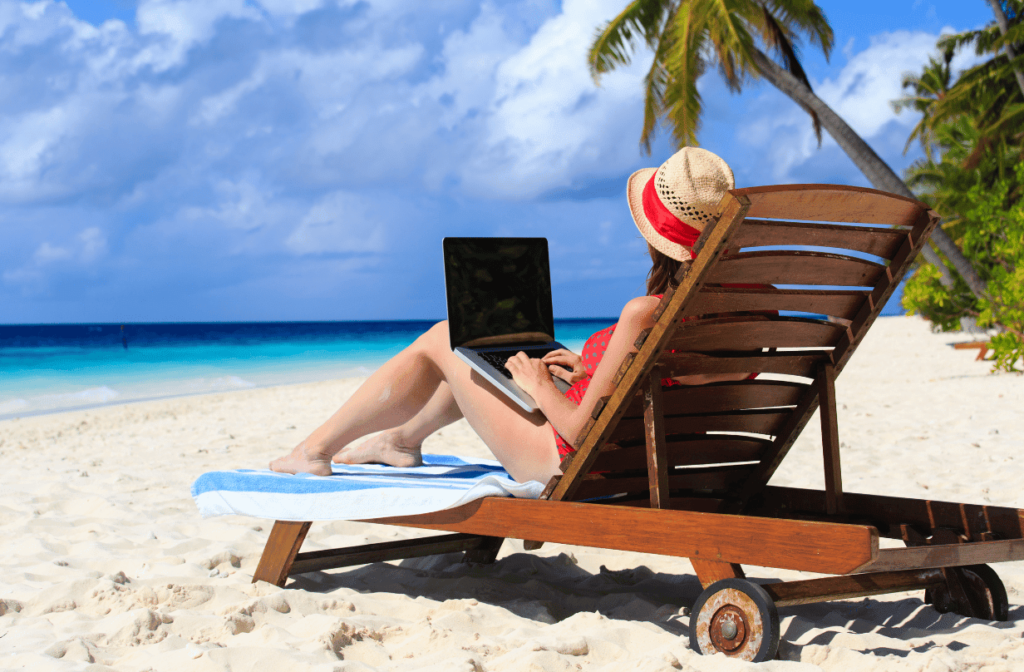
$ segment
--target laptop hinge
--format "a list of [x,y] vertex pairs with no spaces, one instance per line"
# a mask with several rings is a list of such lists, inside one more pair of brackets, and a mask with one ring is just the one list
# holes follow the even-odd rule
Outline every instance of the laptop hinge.
[[521,345],[536,342],[537,345],[543,345],[551,342],[555,339],[547,334],[540,332],[521,332],[519,333],[481,337],[460,344],[461,347],[487,347],[500,346],[510,344]]

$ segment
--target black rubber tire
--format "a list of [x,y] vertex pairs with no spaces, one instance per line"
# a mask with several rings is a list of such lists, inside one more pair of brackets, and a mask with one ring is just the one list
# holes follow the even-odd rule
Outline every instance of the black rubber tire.
[[[731,578],[718,581],[712,584],[701,593],[691,609],[689,628],[690,648],[704,655],[710,655],[720,652],[731,657],[736,657],[753,662],[762,662],[774,659],[777,654],[780,641],[780,627],[777,609],[772,599],[762,587],[747,580]],[[744,594],[757,610],[762,630],[760,640],[752,640],[750,646],[745,646],[737,652],[731,652],[716,648],[712,645],[705,647],[701,647],[698,623],[701,619],[701,612],[713,602],[716,595],[727,590],[735,590]],[[750,605],[733,605],[745,612]],[[714,614],[705,614],[709,618]]]
[[926,589],[924,601],[941,613],[955,612],[962,616],[1004,622],[1009,619],[1009,606],[1007,593],[1001,580],[992,568],[984,564],[955,568],[966,575],[964,583],[966,589],[974,588],[975,592],[982,591],[981,595],[971,595],[972,601],[982,606],[982,613],[974,613],[964,614],[957,611],[951,600],[945,595],[940,596],[935,589]]

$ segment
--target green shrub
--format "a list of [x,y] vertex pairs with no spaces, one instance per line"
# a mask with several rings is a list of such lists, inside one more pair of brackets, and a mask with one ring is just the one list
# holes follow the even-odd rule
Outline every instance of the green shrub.
[[920,265],[913,277],[907,282],[904,295],[904,307],[929,319],[936,330],[951,331],[959,329],[961,316],[975,317],[980,327],[996,327],[1000,332],[990,340],[995,355],[993,370],[1016,371],[1015,362],[1024,360],[1024,205],[1012,196],[1024,182],[1024,164],[1017,164],[1014,175],[997,181],[991,188],[978,184],[968,190],[962,201],[960,244],[964,253],[987,283],[987,294],[980,300],[975,299],[958,275],[954,274],[954,287],[948,289],[939,284],[939,271],[927,263]]

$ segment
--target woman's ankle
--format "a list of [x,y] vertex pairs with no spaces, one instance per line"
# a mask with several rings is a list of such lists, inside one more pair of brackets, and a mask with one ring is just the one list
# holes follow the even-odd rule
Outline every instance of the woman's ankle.
[[299,448],[307,459],[313,461],[320,461],[324,460],[329,461],[338,450],[331,450],[330,447],[320,442],[314,441],[308,439],[299,444]]
[[419,451],[421,443],[421,441],[415,441],[408,429],[403,426],[388,431],[391,435],[391,437],[394,447],[405,452]]

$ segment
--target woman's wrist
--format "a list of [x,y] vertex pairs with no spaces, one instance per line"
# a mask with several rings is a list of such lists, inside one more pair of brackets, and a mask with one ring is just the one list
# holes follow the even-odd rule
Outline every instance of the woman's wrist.
[[544,394],[538,395],[535,400],[548,421],[561,436],[571,439],[576,435],[573,429],[574,416],[579,410],[578,406],[559,392],[557,388],[552,386],[552,389]]

